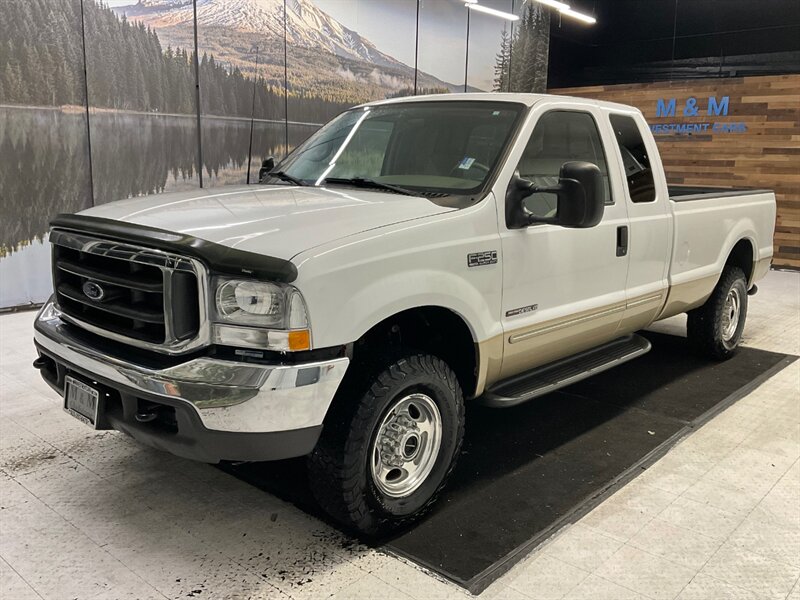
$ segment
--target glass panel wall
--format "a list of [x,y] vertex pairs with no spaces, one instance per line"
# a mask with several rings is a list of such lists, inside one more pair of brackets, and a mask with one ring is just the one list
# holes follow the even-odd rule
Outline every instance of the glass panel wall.
[[467,83],[465,79],[467,12],[464,2],[452,0],[420,0],[418,36],[418,93],[445,93],[453,91],[463,92]]
[[50,292],[49,249],[43,242],[50,219],[58,213],[75,212],[91,205],[90,164],[87,137],[80,0],[4,0],[0,9],[0,283],[0,307],[4,307],[43,301]]
[[199,184],[197,170],[196,118],[194,114],[194,80],[192,47],[193,27],[191,5],[172,15],[170,28],[163,27],[160,13],[140,4],[118,6],[95,0],[83,0],[85,16],[85,34],[94,200],[97,204],[139,195],[194,188]]
[[199,69],[203,141],[204,185],[209,186],[255,182],[261,162],[267,155],[283,155],[285,140],[285,118],[284,77],[285,73],[284,20],[284,1],[245,4],[233,11],[220,2],[197,3],[198,40],[200,61]]
[[[512,21],[493,14],[472,10],[468,13],[470,18],[468,43],[469,49],[467,60],[467,81],[469,89],[484,91],[507,91],[504,79],[508,69],[508,55],[511,49],[512,34],[516,24]],[[488,8],[511,15],[514,9],[513,0],[483,0],[480,4]]]

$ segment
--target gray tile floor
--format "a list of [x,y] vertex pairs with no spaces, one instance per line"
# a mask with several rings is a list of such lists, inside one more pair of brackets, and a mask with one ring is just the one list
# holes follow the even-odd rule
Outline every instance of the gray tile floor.
[[[188,462],[144,448],[115,432],[93,432],[61,411],[59,401],[30,366],[34,353],[31,337],[32,313],[0,315],[0,598],[346,598],[464,598],[470,594],[398,559],[362,547],[326,525],[283,502],[209,466]],[[661,460],[574,525],[568,526],[481,594],[486,600],[549,599],[800,599],[800,363],[793,364],[681,442]],[[800,355],[800,274],[771,272],[751,302],[745,344]],[[656,325],[660,331],[682,331],[684,319],[676,318]]]

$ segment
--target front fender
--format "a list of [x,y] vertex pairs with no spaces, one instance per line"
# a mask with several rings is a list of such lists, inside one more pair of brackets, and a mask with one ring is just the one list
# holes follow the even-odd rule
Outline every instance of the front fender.
[[[295,284],[303,294],[309,309],[314,347],[327,347],[354,342],[375,325],[390,316],[414,307],[435,306],[451,310],[465,320],[477,344],[502,332],[499,316],[502,284],[502,264],[495,208],[492,195],[475,206],[375,231],[365,232],[324,248],[318,248],[296,258],[299,275]],[[497,261],[479,266],[468,267],[468,253],[496,251]]]
[[432,269],[420,269],[388,275],[372,282],[346,300],[347,312],[353,320],[347,324],[341,320],[322,328],[321,337],[325,339],[329,338],[357,340],[378,323],[401,312],[414,308],[431,306],[449,309],[465,321],[476,343],[497,334],[496,322],[483,294],[468,281],[452,274]]

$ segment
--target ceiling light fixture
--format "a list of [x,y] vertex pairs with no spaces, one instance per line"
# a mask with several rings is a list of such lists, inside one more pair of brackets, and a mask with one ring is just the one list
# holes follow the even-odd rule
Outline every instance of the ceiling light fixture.
[[520,20],[518,16],[511,13],[508,13],[491,8],[478,4],[476,0],[474,2],[469,0],[464,4],[467,8],[481,12],[512,21]]
[[560,11],[570,10],[570,6],[566,3],[560,2],[557,0],[535,0],[540,3],[557,9]]
[[[589,24],[596,24],[596,18],[574,10],[567,4],[556,0],[535,0],[539,3],[557,9],[559,13],[583,22]],[[477,0],[468,0],[473,1],[477,2]]]
[[575,11],[569,8],[560,11],[561,14],[568,16],[588,24],[595,24],[596,20],[594,17]]

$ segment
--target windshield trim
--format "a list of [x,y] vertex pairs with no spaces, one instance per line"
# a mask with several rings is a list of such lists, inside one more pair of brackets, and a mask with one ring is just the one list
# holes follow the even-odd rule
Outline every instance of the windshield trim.
[[[480,186],[471,189],[457,190],[407,185],[403,186],[412,192],[418,192],[419,197],[423,197],[437,205],[458,208],[462,208],[476,204],[485,198],[494,186],[506,162],[508,157],[532,107],[523,102],[506,100],[446,99],[427,99],[359,105],[345,110],[329,120],[326,125],[345,113],[385,107],[406,106],[429,104],[445,104],[502,105],[511,106],[520,109],[511,126],[507,137],[490,172]],[[304,142],[297,146],[278,163],[274,170],[281,170],[283,165],[287,161],[303,146]],[[324,187],[324,180],[310,185],[310,187]]]

